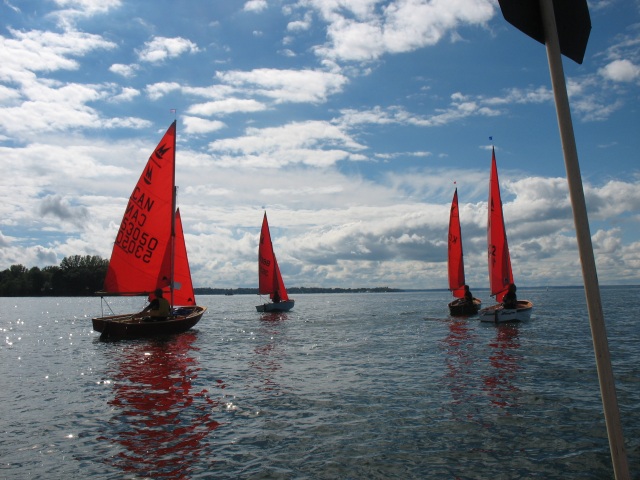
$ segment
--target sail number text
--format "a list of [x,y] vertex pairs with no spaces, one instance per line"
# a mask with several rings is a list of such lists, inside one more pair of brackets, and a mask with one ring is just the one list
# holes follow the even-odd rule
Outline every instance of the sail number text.
[[125,251],[146,263],[150,262],[153,254],[158,244],[157,238],[150,235],[144,231],[144,226],[146,222],[146,215],[140,211],[130,202],[126,211],[118,232],[115,243]]
[[271,263],[271,261],[262,257],[263,256],[259,255],[259,273],[262,275],[268,275],[269,271],[267,267],[270,267]]

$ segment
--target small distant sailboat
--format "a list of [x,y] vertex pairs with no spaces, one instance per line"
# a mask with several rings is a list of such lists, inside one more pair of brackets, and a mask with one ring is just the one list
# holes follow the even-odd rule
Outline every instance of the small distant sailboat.
[[[489,192],[487,237],[488,243],[488,260],[491,296],[495,296],[497,302],[502,302],[510,288],[515,288],[504,220],[495,153],[493,148]],[[532,302],[525,300],[517,300],[514,308],[506,308],[502,303],[480,310],[479,317],[481,321],[486,322],[498,323],[512,321],[521,321],[529,319],[533,308]]]
[[476,314],[481,306],[481,301],[475,297],[471,302],[465,298],[465,275],[463,257],[463,252],[461,230],[459,215],[457,189],[456,187],[451,205],[448,238],[448,267],[449,289],[456,299],[448,304],[450,314],[454,316],[465,315],[472,315]]
[[188,330],[199,322],[207,308],[196,305],[180,214],[176,208],[175,189],[175,157],[176,125],[174,121],[150,157],[129,199],[114,245],[101,295],[125,296],[146,295],[162,289],[163,295],[169,302],[169,316],[151,319],[146,312],[141,312],[92,318],[93,329],[101,333],[101,338],[133,338],[178,333]]
[[295,304],[294,300],[289,298],[280,271],[273,248],[266,212],[264,214],[259,245],[258,265],[259,289],[259,294],[268,294],[272,302],[265,303],[256,307],[257,312],[282,312],[291,310]]

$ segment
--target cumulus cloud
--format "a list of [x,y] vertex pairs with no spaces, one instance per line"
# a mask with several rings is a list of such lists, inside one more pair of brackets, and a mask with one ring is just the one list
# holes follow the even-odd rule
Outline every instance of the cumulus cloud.
[[114,64],[108,69],[112,72],[123,77],[128,78],[135,76],[140,66],[133,64],[129,65],[121,64]]
[[495,14],[494,3],[489,0],[446,2],[434,2],[426,0],[394,1],[390,2],[383,8],[377,8],[376,2],[325,2],[321,0],[308,0],[307,4],[316,10],[327,25],[327,43],[316,48],[316,53],[321,57],[331,60],[348,62],[352,61],[365,62],[375,60],[387,53],[397,53],[410,51],[437,43],[448,33],[453,33],[462,26],[484,26]]
[[140,91],[134,88],[127,87],[123,87],[120,92],[114,95],[109,100],[116,103],[124,102],[128,102],[140,95]]
[[54,0],[55,4],[61,7],[73,9],[78,12],[81,12],[87,15],[93,15],[97,13],[104,13],[121,5],[121,0]]
[[182,88],[180,84],[176,82],[161,82],[153,84],[147,86],[146,89],[147,94],[151,100],[156,100],[162,97],[167,94],[181,89]]
[[640,79],[640,66],[634,64],[630,61],[625,59],[626,60],[616,60],[611,62],[600,70],[600,74],[605,78],[617,82],[632,82]]
[[262,111],[268,107],[264,104],[252,99],[246,99],[228,98],[228,99],[191,105],[187,111],[187,113],[198,115],[210,116],[215,115],[224,115],[241,112],[248,113]]
[[169,38],[165,37],[156,37],[145,44],[144,48],[138,51],[138,57],[141,62],[160,63],[168,59],[175,58],[185,53],[196,53],[200,51],[196,44],[187,39],[180,37]]
[[5,237],[2,232],[1,230],[0,233],[0,247],[4,247],[3,248],[10,246],[10,242],[9,238]]
[[185,134],[200,134],[211,133],[224,128],[226,126],[223,122],[217,121],[213,121],[196,117],[190,116],[186,116],[182,118],[182,120],[185,126]]
[[268,69],[264,68],[247,71],[233,71],[219,72],[215,75],[221,82],[239,88],[251,88],[254,94],[271,98],[277,102],[307,102],[316,103],[326,101],[327,97],[340,91],[348,83],[348,79],[345,75],[315,70],[290,70]]
[[337,126],[326,122],[314,121],[287,124],[281,127],[259,129],[255,128],[248,129],[246,136],[237,138],[217,140],[209,144],[210,151],[223,155],[228,154],[230,162],[233,154],[233,160],[229,166],[237,162],[262,168],[271,168],[293,164],[303,164],[319,166],[329,166],[340,160],[347,159],[351,151],[365,148]]
[[411,125],[426,127],[440,126],[455,122],[468,117],[477,116],[497,116],[501,111],[484,105],[478,100],[472,99],[459,94],[454,94],[451,98],[451,102],[448,108],[439,109],[429,115],[421,115],[410,112],[401,106],[392,106],[384,109],[378,106],[366,111],[359,111],[351,109],[345,109],[340,112],[342,116],[335,121],[344,125],[355,126],[359,124],[388,124]]
[[78,18],[85,18],[106,13],[121,6],[122,0],[54,0],[55,4],[62,9],[54,12],[50,15],[58,19],[59,24],[64,28],[71,28]]
[[89,211],[83,206],[75,205],[71,205],[68,199],[56,194],[57,195],[48,195],[41,200],[39,208],[39,214],[43,216],[47,215],[51,215],[62,221],[71,223],[81,227],[85,221]]
[[97,35],[74,31],[59,33],[38,30],[20,31],[9,28],[12,38],[0,36],[0,81],[13,82],[20,84],[33,81],[35,72],[51,72],[61,70],[75,70],[79,68],[79,63],[72,57],[80,57],[94,50],[116,48],[116,44],[106,40]]
[[265,0],[250,0],[245,3],[245,4],[243,8],[244,11],[253,12],[260,12],[264,10],[268,7],[267,1]]

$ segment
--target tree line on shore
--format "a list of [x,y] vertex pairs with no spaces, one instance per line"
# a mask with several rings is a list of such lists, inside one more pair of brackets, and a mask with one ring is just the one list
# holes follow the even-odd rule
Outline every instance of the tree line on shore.
[[[0,296],[5,297],[56,296],[87,296],[101,290],[107,272],[109,261],[98,256],[87,256],[74,255],[63,259],[59,266],[34,267],[28,268],[22,265],[14,265],[0,272]],[[321,293],[371,293],[396,292],[401,290],[385,287],[363,288],[292,287],[288,289],[289,294]],[[196,294],[213,295],[258,294],[258,288],[214,288],[203,287],[194,289]]]
[[0,296],[6,297],[13,296],[82,296],[91,295],[95,292],[101,290],[107,270],[109,261],[97,256],[87,256],[74,255],[63,259],[59,266],[47,266],[42,268],[36,267],[28,268],[22,265],[13,265],[9,268],[0,272]]
[[[346,288],[308,287],[292,287],[287,289],[288,294],[292,295],[299,294],[324,293],[373,293],[400,292],[403,290],[386,287],[373,287],[351,288]],[[244,287],[230,289],[218,288],[201,287],[199,288],[194,288],[194,293],[202,295],[235,295],[258,294],[258,288],[248,288]]]

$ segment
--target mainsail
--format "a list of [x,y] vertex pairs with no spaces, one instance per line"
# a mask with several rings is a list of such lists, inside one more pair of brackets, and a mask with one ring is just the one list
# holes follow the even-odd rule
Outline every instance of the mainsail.
[[513,283],[513,277],[510,257],[504,221],[502,205],[495,154],[495,149],[492,152],[492,161],[489,190],[489,199],[487,237],[488,243],[488,260],[491,295],[496,297],[496,301],[501,302],[510,284]]
[[279,268],[273,248],[267,218],[266,211],[263,220],[260,238],[259,249],[258,267],[259,271],[259,294],[268,294],[273,301],[274,295],[277,292],[281,301],[286,301],[289,299]]
[[460,220],[459,219],[457,188],[455,189],[450,212],[450,216],[448,238],[448,266],[449,288],[452,292],[453,296],[457,298],[463,298],[465,293],[464,287],[465,283],[465,278]]
[[170,288],[172,274],[171,263],[164,260],[166,254],[172,247],[172,226],[174,222],[175,147],[176,133],[176,122],[174,121],[165,134],[150,157],[129,199],[114,245],[104,285],[104,292],[124,295],[152,292],[157,288]]

